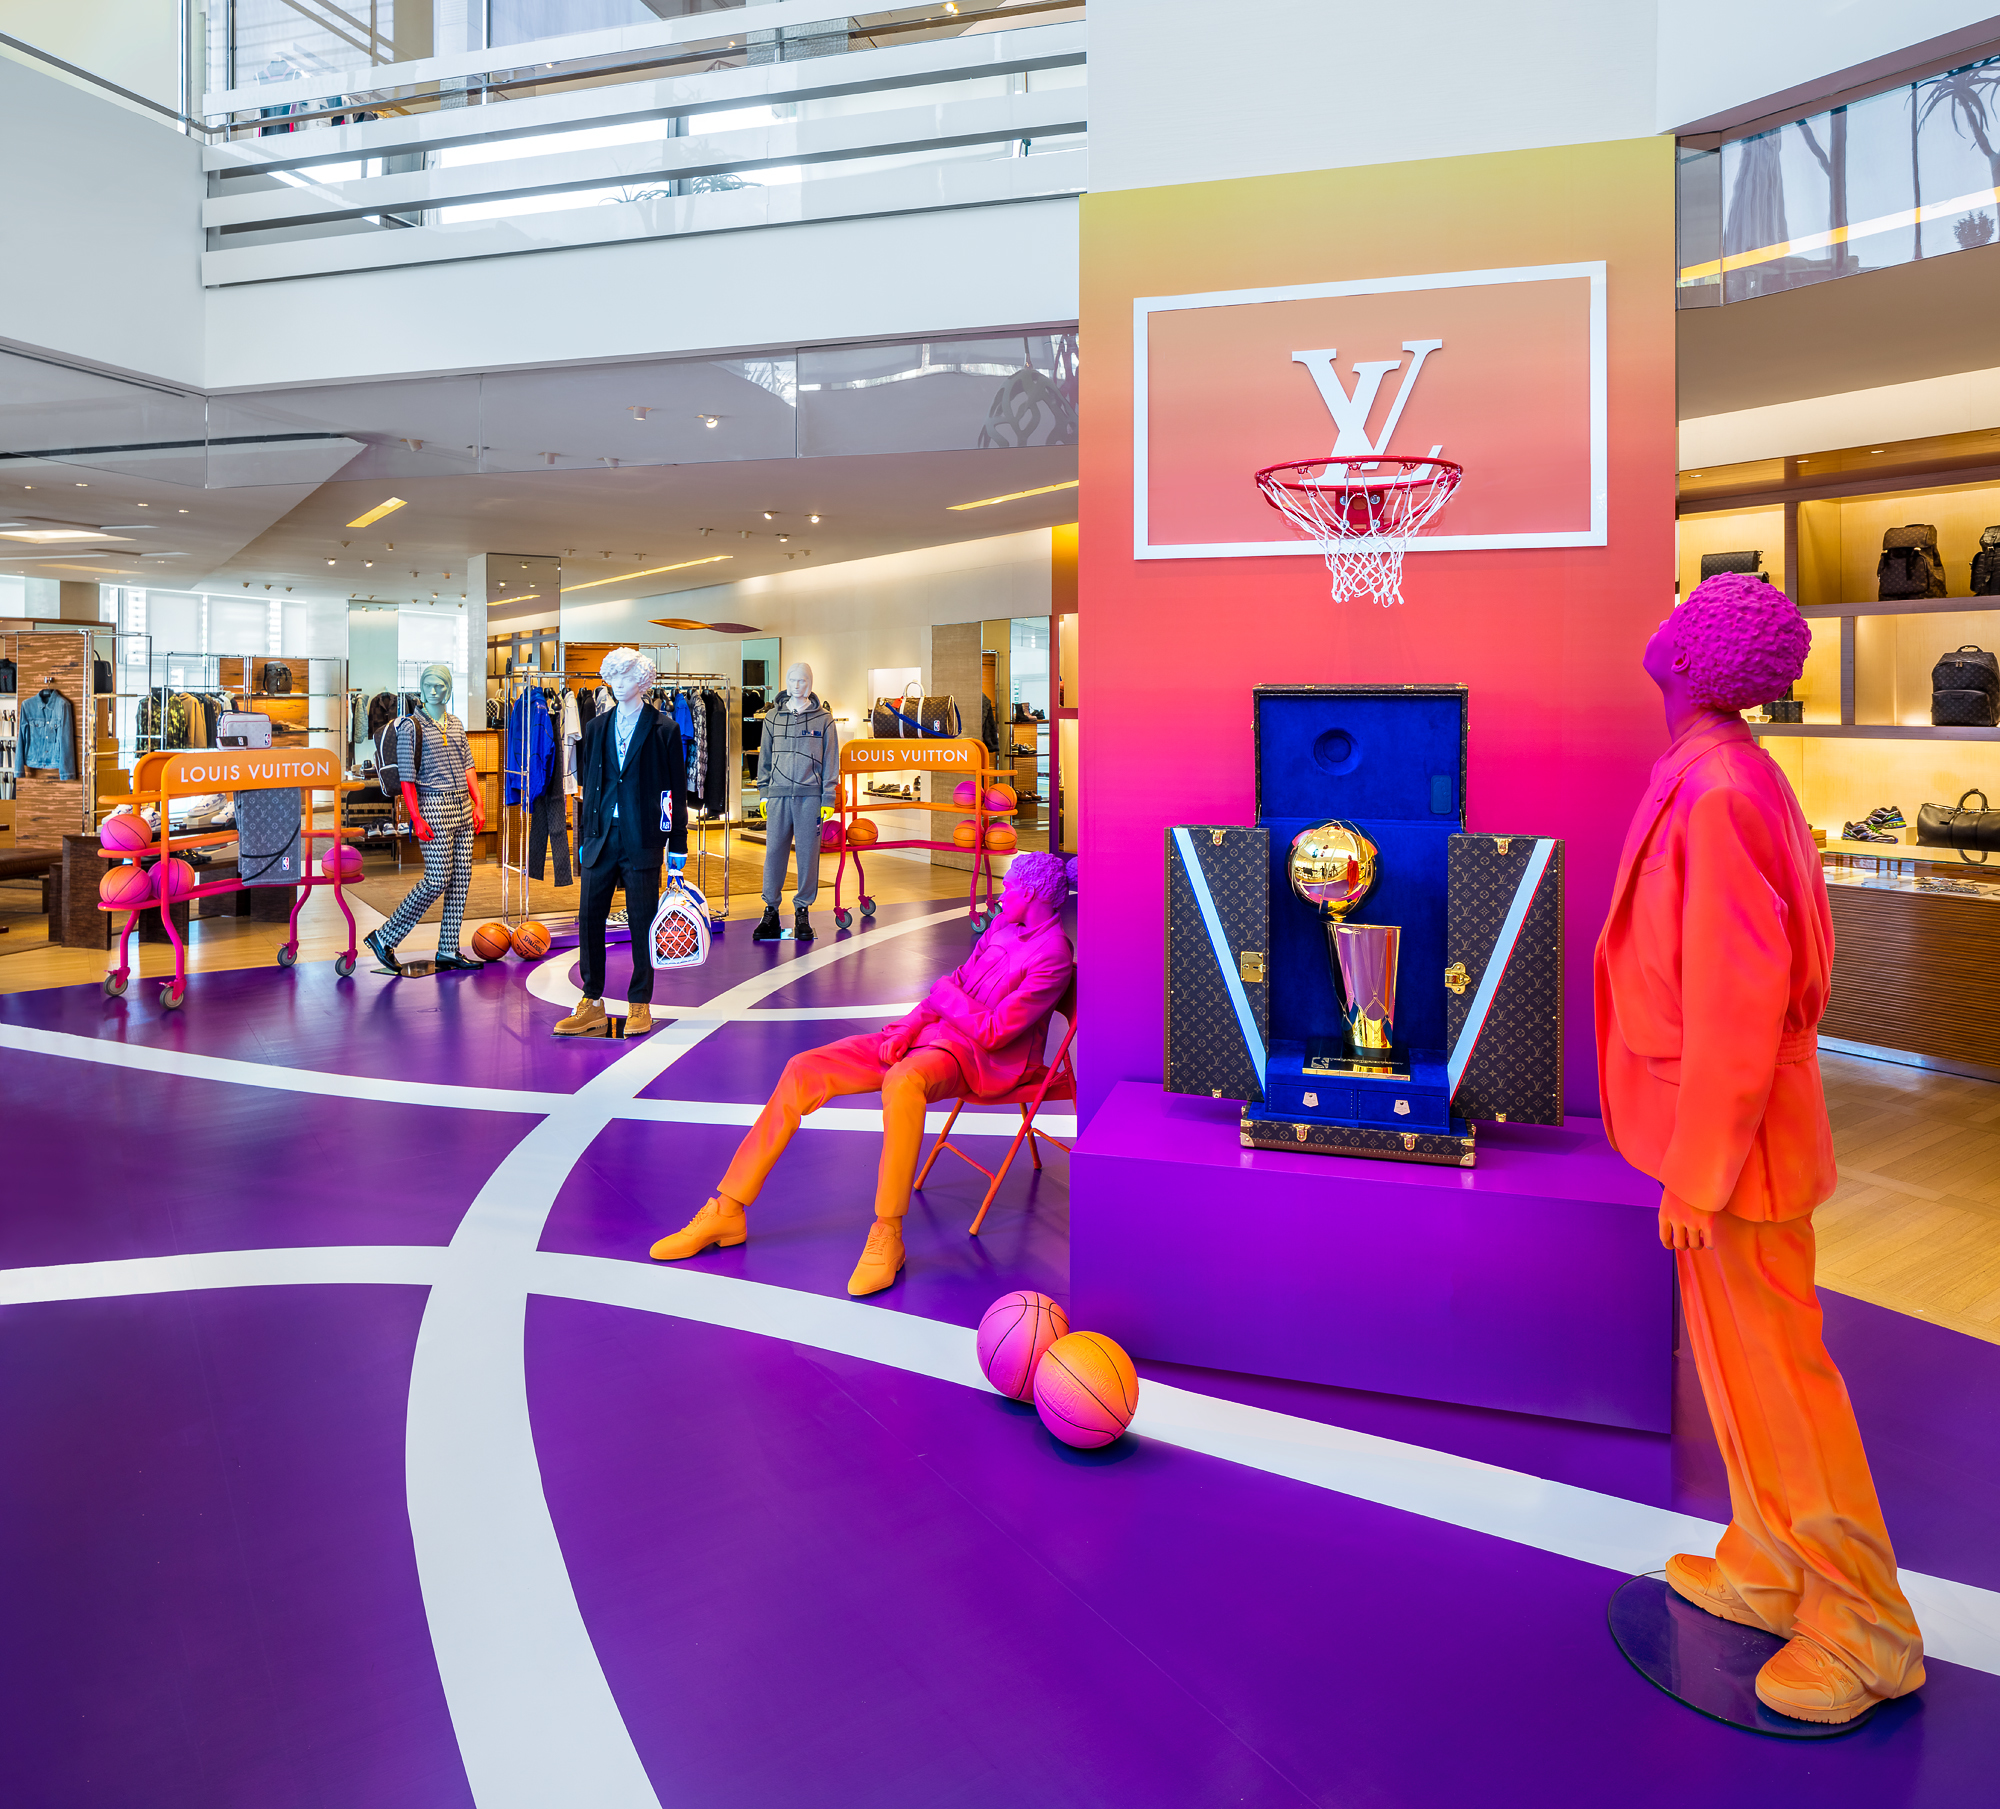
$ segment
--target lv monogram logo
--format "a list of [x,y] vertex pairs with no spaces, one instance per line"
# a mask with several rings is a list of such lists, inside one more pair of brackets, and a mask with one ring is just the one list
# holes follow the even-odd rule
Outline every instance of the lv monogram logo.
[[[1379,436],[1371,440],[1367,426],[1385,376],[1402,368],[1404,360],[1358,361],[1351,366],[1355,381],[1351,392],[1343,386],[1334,364],[1337,348],[1293,352],[1291,360],[1306,367],[1334,422],[1337,434],[1330,456],[1336,460],[1360,460],[1384,455],[1424,364],[1432,353],[1443,349],[1443,340],[1403,341],[1403,350],[1413,356]],[[1442,444],[1430,448],[1431,457],[1440,455]]]

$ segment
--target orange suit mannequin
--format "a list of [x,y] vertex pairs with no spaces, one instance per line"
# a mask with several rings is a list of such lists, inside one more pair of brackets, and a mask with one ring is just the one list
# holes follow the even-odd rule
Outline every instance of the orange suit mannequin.
[[[1818,852],[1785,777],[1734,713],[1684,704],[1657,669],[1664,624],[1647,663],[1667,694],[1674,741],[1656,764],[1624,845],[1594,965],[1599,1074],[1607,1137],[1629,1162],[1662,1183],[1661,1239],[1675,1251],[1684,1322],[1730,1482],[1732,1519],[1713,1561],[1679,1558],[1669,1565],[1669,1583],[1711,1612],[1808,1643],[1852,1672],[1847,1704],[1759,1691],[1770,1706],[1806,1719],[1838,1721],[1923,1684],[1921,1640],[1897,1571],[1850,1400],[1823,1342],[1810,1215],[1838,1178],[1816,1057],[1816,1028],[1830,990],[1833,935]],[[1840,1674],[1807,1651],[1825,1677]]]

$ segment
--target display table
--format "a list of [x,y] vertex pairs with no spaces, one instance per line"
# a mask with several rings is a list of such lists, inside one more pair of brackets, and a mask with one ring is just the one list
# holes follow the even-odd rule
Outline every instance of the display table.
[[1136,1357],[1665,1433],[1670,1431],[1674,1322],[1672,1261],[1656,1239],[1658,1187],[1611,1151],[1595,1118],[1572,1118],[1564,1128],[1480,1124],[1473,1170],[1242,1149],[1236,1102],[1170,1094],[1154,1083],[1120,1082],[1076,1141],[1072,1166],[1071,1323],[1114,1337]]

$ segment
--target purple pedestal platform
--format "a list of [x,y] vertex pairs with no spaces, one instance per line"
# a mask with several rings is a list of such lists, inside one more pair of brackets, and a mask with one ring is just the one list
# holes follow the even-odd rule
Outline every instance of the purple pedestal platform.
[[1118,1084],[1081,1135],[1072,1162],[1071,1319],[1116,1338],[1140,1358],[1662,1433],[1673,1429],[1673,1269],[1655,1234],[1656,1187],[1610,1150],[1595,1119],[1572,1119],[1567,1127],[1481,1126],[1477,1166],[1471,1170],[1242,1149],[1235,1103],[1167,1094],[1155,1083]]

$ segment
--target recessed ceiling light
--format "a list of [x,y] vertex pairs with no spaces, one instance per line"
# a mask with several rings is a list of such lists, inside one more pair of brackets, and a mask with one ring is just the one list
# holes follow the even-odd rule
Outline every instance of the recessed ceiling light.
[[150,505],[144,502],[140,502],[135,505],[136,508],[148,508]]
[[790,538],[789,534],[781,533],[775,537],[782,543],[788,542]]
[[181,508],[176,511],[182,514],[187,514],[191,512],[188,508]]
[[692,560],[636,572],[622,577],[613,577],[563,587],[565,593],[586,588],[593,588],[606,584],[627,582],[633,579],[729,560],[734,556],[717,555],[701,559]]
[[774,512],[768,511],[763,511],[763,518],[768,521],[775,520]]
[[74,487],[84,488],[85,487],[90,487],[88,483],[80,480],[76,482]]
[[719,424],[719,417],[712,415],[703,415],[699,417],[706,428],[713,429]]
[[364,561],[364,567],[371,569],[374,563],[373,561]]
[[368,526],[396,510],[406,505],[406,500],[392,497],[346,524],[351,528],[360,528]]
[[325,560],[325,564],[329,567],[335,566],[336,562],[332,557]]
[[1069,481],[1005,494],[956,505],[947,505],[948,509],[954,512],[978,508],[1041,495],[1076,489],[1080,480]]
[[815,513],[809,515],[808,519],[811,524],[818,524],[821,520],[821,516]]
[[15,530],[0,530],[0,538],[40,544],[111,539],[123,540],[123,536],[105,534],[96,530],[73,529],[19,529]]

